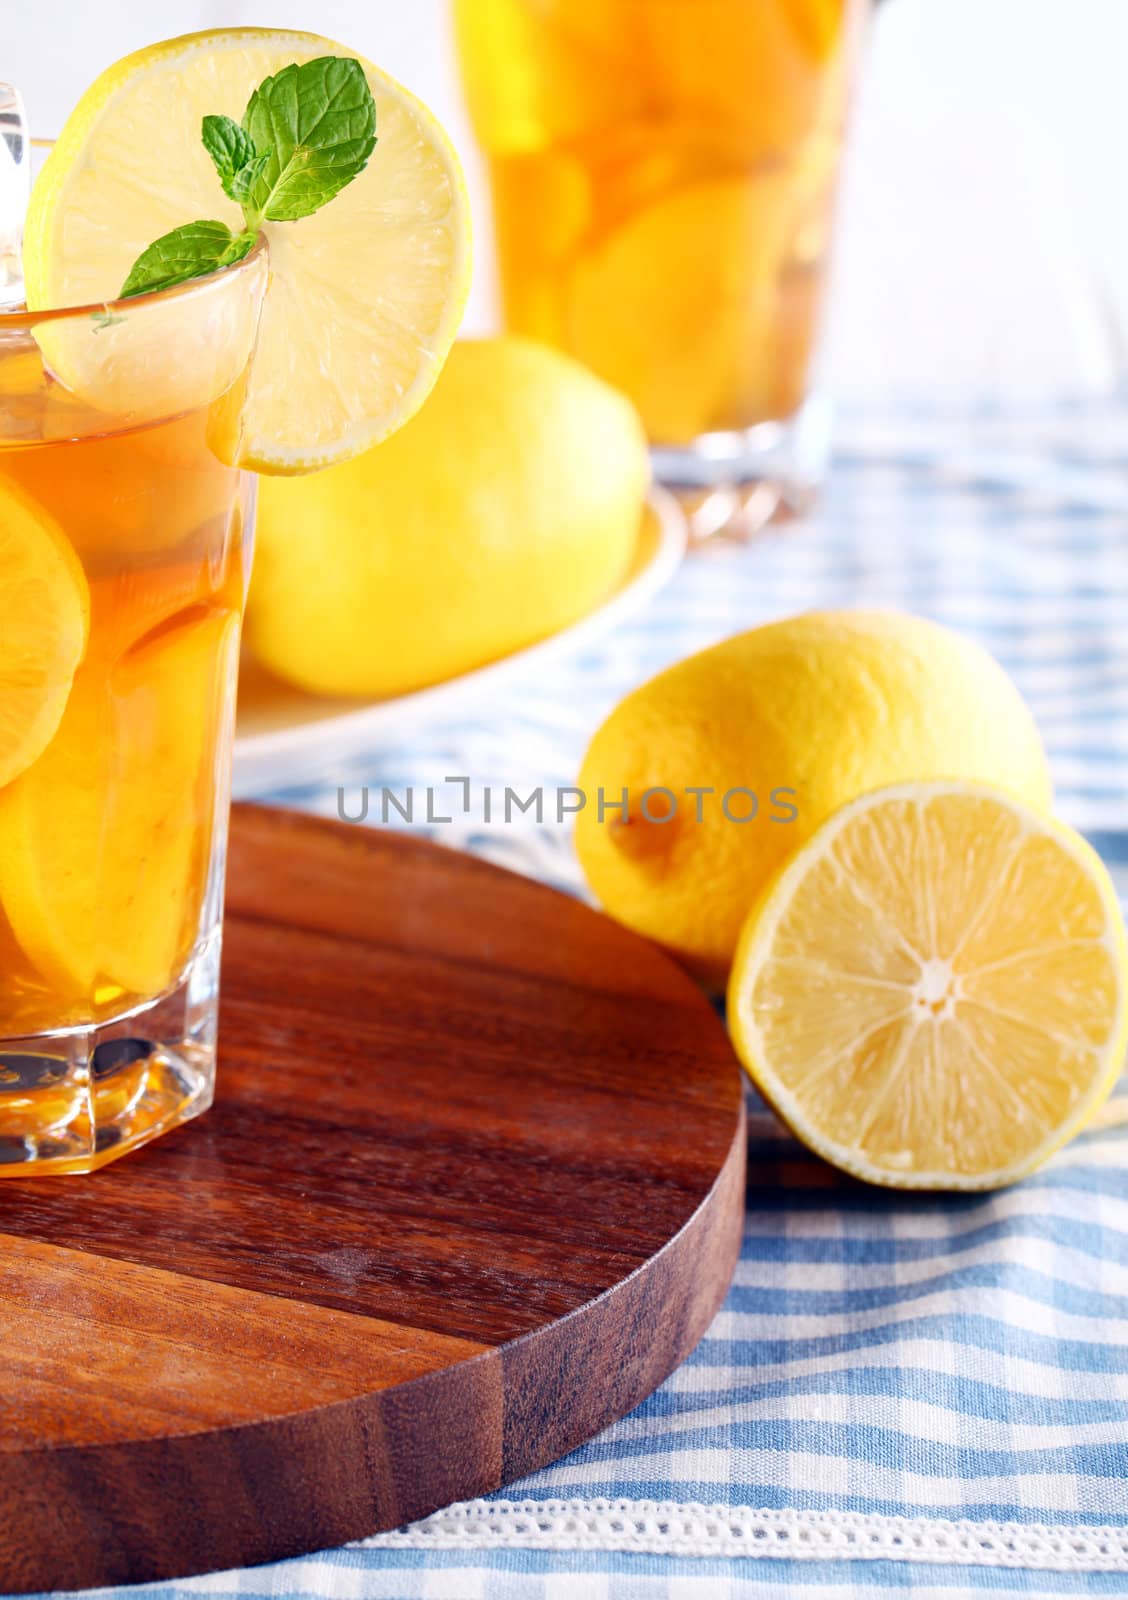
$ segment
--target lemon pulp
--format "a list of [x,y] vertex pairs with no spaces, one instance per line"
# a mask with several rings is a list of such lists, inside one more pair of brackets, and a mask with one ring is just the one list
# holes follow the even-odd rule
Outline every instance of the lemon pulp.
[[1128,1024],[1128,949],[1115,893],[1098,857],[1076,833],[995,790],[971,784],[930,783],[899,786],[864,796],[834,815],[793,858],[749,918],[736,953],[729,989],[730,1023],[738,1049],[754,1081],[801,1138],[829,1160],[868,1181],[914,1187],[994,1188],[1033,1169],[1086,1122],[1107,1095],[1122,1063]]

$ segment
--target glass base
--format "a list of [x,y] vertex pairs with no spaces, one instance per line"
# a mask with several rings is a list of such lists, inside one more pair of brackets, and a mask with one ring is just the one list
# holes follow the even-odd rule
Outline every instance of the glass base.
[[722,532],[733,538],[751,538],[779,513],[798,515],[810,510],[825,477],[830,455],[830,409],[825,396],[813,395],[790,419],[760,423],[745,430],[706,434],[684,446],[656,445],[650,451],[657,479],[676,494],[687,515],[693,539],[700,541]]
[[206,945],[200,947],[177,986],[159,998],[110,1021],[93,1026],[0,1041],[0,1177],[91,1172],[205,1111],[212,1103],[215,1079],[217,1002],[220,959],[220,934],[218,928]]

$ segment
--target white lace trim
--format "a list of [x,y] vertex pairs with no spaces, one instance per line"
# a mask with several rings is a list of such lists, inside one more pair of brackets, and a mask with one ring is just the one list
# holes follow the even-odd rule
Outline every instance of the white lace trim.
[[1128,1571],[1128,1528],[983,1522],[827,1511],[763,1510],[684,1503],[595,1499],[530,1501],[471,1501],[458,1504],[398,1531],[360,1541],[364,1546],[390,1548],[598,1550],[688,1556],[884,1560],[968,1566],[1032,1568],[1059,1571]]

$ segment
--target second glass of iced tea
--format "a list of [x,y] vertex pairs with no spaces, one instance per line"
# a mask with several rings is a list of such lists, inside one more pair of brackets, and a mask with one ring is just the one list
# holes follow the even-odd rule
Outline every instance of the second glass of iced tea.
[[0,314],[0,639],[0,1175],[91,1170],[208,1107],[213,1091],[223,877],[238,647],[251,550],[251,479],[236,467],[243,396],[268,271],[262,241],[239,266],[171,290],[101,307]]
[[816,467],[821,432],[816,415],[807,413],[837,173],[857,38],[868,0],[454,0],[458,44],[471,117],[489,162],[504,313],[510,329],[559,345],[633,398],[655,446],[658,471],[670,481],[711,486],[776,478],[779,492],[799,499]]

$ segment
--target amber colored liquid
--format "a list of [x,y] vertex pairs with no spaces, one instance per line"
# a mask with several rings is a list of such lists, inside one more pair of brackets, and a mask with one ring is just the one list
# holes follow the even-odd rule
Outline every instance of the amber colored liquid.
[[[219,461],[209,442],[216,406],[131,431],[40,443],[29,423],[27,442],[0,440],[0,526],[12,490],[43,511],[71,542],[90,588],[90,638],[57,730],[44,753],[0,791],[0,1040],[98,1022],[164,992],[175,983],[191,954],[204,918],[213,832],[221,803],[215,774],[233,714],[235,666],[248,560],[239,473]],[[48,383],[36,406],[68,404]]]
[[805,396],[817,326],[853,48],[866,0],[454,0],[459,46],[470,112],[489,160],[501,285],[508,326],[566,349],[632,396],[654,441],[681,444],[709,431],[738,429],[793,414]]

